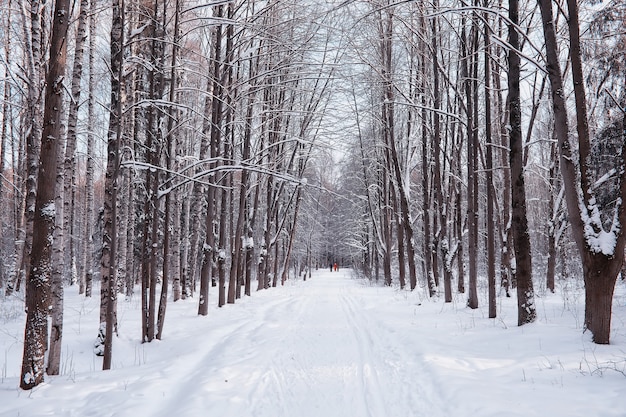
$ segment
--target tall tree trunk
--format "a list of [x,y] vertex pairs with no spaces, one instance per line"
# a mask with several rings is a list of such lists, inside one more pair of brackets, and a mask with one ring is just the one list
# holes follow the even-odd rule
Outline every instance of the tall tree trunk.
[[[208,186],[207,193],[206,236],[203,248],[203,260],[200,279],[200,289],[198,315],[208,315],[208,299],[209,287],[216,255],[216,220],[217,206],[216,202],[217,194],[215,183],[216,173],[212,172],[208,177],[210,185]],[[221,57],[222,27],[219,23],[214,30],[214,46],[213,65],[211,78],[212,86],[211,122],[210,135],[210,158],[209,169],[213,172],[217,167],[216,159],[219,155],[219,148],[221,136],[222,98],[223,86],[220,79],[221,69]],[[216,16],[218,20],[223,17],[223,5],[215,7]]]
[[26,304],[27,314],[25,329],[24,348],[20,385],[21,389],[31,389],[43,382],[44,374],[44,359],[48,325],[47,320],[48,313],[51,270],[51,246],[55,225],[55,175],[57,168],[57,159],[62,132],[63,92],[62,79],[65,72],[67,43],[65,41],[67,35],[69,22],[69,0],[56,0],[54,10],[49,65],[46,80],[46,86],[43,129],[41,136],[41,150],[37,183],[37,191],[35,207],[33,244],[31,268],[28,275]]
[[548,180],[549,188],[549,194],[548,209],[549,213],[548,230],[548,257],[546,273],[546,288],[554,294],[555,290],[556,259],[557,253],[557,225],[560,203],[557,203],[557,197],[555,197],[557,179],[558,171],[557,147],[555,142],[550,145],[549,176]]
[[[623,203],[618,206],[610,232],[605,231],[601,222],[594,220],[599,209],[593,194],[593,180],[589,174],[590,140],[587,123],[586,104],[580,46],[578,12],[577,2],[568,0],[570,50],[576,107],[580,180],[580,189],[577,183],[576,167],[572,159],[572,149],[569,139],[569,131],[567,109],[563,92],[563,81],[558,56],[558,49],[551,2],[546,0],[538,0],[541,11],[546,48],[547,68],[551,89],[555,128],[560,154],[560,165],[565,191],[565,195],[572,232],[582,260],[585,285],[585,328],[592,332],[594,342],[600,344],[608,344],[610,340],[610,330],[612,301],[615,283],[623,261],[626,234],[614,232],[621,229],[626,222],[626,210]],[[626,171],[623,166],[619,167],[619,199],[623,202],[626,198]],[[609,248],[599,247],[597,241],[600,237],[605,239],[610,236],[614,239],[614,245]],[[621,164],[626,158],[626,135],[622,135]]]
[[64,254],[64,212],[63,195],[64,187],[63,152],[65,141],[62,131],[61,135],[58,139],[57,165],[57,170],[55,174],[55,192],[54,196],[55,212],[55,226],[53,236],[51,262],[52,260],[50,291],[50,300],[49,313],[51,318],[50,329],[50,340],[48,346],[48,360],[46,372],[50,375],[58,375],[60,370],[63,321],[63,302]]
[[[45,8],[40,0],[31,0],[30,5],[30,34],[27,29],[29,25],[23,21],[24,37],[26,41],[27,74],[28,78],[26,127],[26,178],[25,201],[23,207],[23,218],[21,227],[16,246],[16,270],[15,283],[8,286],[8,294],[13,290],[19,291],[23,275],[30,272],[30,258],[33,235],[33,226],[37,185],[41,132],[41,90],[42,72],[41,65],[44,60],[42,52],[42,20],[45,15]],[[25,5],[22,10],[27,10]]]
[[89,5],[89,0],[81,0],[80,7],[72,74],[71,98],[68,117],[68,129],[64,156],[63,211],[64,217],[63,222],[64,236],[64,256],[65,274],[70,274],[70,283],[74,284],[76,278],[74,274],[76,261],[75,246],[74,242],[76,183],[76,130],[81,94],[81,85],[83,66],[84,47],[87,36],[87,21]]
[[477,160],[477,136],[476,127],[474,123],[474,107],[478,104],[473,101],[472,83],[470,79],[470,70],[474,61],[474,54],[468,40],[465,23],[463,20],[461,33],[462,53],[461,72],[464,80],[466,105],[467,127],[467,176],[468,180],[467,203],[468,241],[468,281],[469,289],[467,305],[473,309],[478,308],[477,283],[477,257],[478,251],[477,244],[478,240],[477,233],[477,208],[474,203],[478,192],[475,186],[476,185],[477,167],[475,163]]
[[[172,218],[173,205],[177,204],[175,196],[176,190],[171,190],[166,194],[165,201],[164,233],[163,246],[163,263],[161,289],[157,318],[157,327],[156,338],[160,340],[162,337],[167,303],[170,278],[171,273],[178,275],[179,271],[173,268],[173,260],[178,258],[178,254],[173,252],[172,247],[178,246],[178,242],[172,242],[173,233]],[[169,93],[169,104],[167,125],[166,180],[166,184],[171,187],[173,178],[172,177],[173,160],[177,151],[175,147],[177,134],[174,130],[174,126],[178,124],[178,112],[174,105],[176,98],[177,82],[177,64],[179,33],[180,1],[176,0],[174,14],[174,35],[172,45]],[[165,5],[164,3],[163,21],[166,21]],[[179,224],[179,219],[174,216],[174,222]]]
[[399,198],[395,192],[393,194],[393,208],[396,216],[397,234],[398,256],[398,273],[400,288],[404,289],[406,285],[406,270],[405,249],[404,242],[405,238],[404,235],[403,218],[398,203]]
[[[160,166],[163,141],[161,126],[162,114],[158,102],[162,99],[163,83],[163,42],[164,30],[159,12],[159,0],[154,0],[152,23],[154,27],[151,42],[151,49],[150,58],[152,65],[149,75],[149,96],[153,101],[148,112],[147,141],[146,146],[148,150],[148,160],[152,167]],[[156,289],[158,282],[159,242],[160,204],[159,196],[160,174],[158,169],[154,168],[148,171],[149,181],[149,196],[147,200],[151,213],[149,225],[150,229],[149,265],[148,286],[144,290],[147,294],[146,323],[144,341],[152,341],[156,334]]]
[[84,291],[86,297],[91,297],[92,293],[93,273],[93,262],[94,242],[93,238],[94,188],[94,145],[95,109],[95,40],[96,34],[95,1],[91,0],[89,18],[89,55],[88,60],[89,64],[88,95],[88,117],[85,185],[86,190],[84,220],[85,226],[84,233],[83,266],[84,269],[81,278],[81,283],[84,279]]
[[[236,282],[236,276],[241,257],[244,256],[242,249],[246,247],[246,254],[249,245],[248,241],[247,230],[244,230],[247,216],[246,209],[247,194],[249,183],[249,172],[246,166],[249,164],[251,149],[251,129],[254,95],[254,86],[246,109],[246,122],[243,141],[242,163],[242,168],[239,192],[239,199],[235,232],[233,242],[232,259],[230,275],[230,283]],[[245,294],[250,296],[249,289],[249,281],[245,280],[246,287]],[[243,241],[245,232],[245,245]]]
[[[462,186],[459,181],[457,181],[455,195],[455,233],[458,244],[457,253],[457,290],[460,294],[465,292],[465,279],[463,239],[463,231],[462,200]],[[461,153],[459,151],[459,159]]]
[[[487,226],[487,269],[488,291],[488,314],[489,318],[495,318],[497,313],[496,296],[496,279],[495,238],[494,193],[493,176],[493,154],[491,106],[491,64],[489,14],[484,12],[484,42],[485,46],[484,57],[485,84],[484,88],[485,102],[485,125],[486,147],[486,164],[487,214],[486,218]],[[489,0],[485,0],[485,8],[489,8]]]
[[[9,131],[11,117],[10,115],[12,109],[10,105],[11,89],[11,84],[9,80],[9,68],[5,65],[3,88],[2,123],[0,138],[0,201],[3,201],[4,195],[4,188],[3,184],[5,181],[5,169],[6,149],[9,142]],[[0,289],[2,289],[7,281],[6,274],[6,266],[5,259],[8,259],[8,253],[5,253],[4,241],[0,240],[0,269]],[[9,62],[9,58],[11,47],[11,36],[6,36],[5,41],[5,62]],[[8,29],[10,27],[12,15],[12,1],[8,0],[7,19],[4,27]],[[8,235],[4,226],[3,220],[0,216],[0,236],[4,236]],[[9,285],[6,285],[6,291],[9,292]]]
[[511,192],[512,214],[512,229],[515,253],[518,308],[518,326],[536,321],[536,311],[532,278],[531,251],[526,209],[526,203],[525,184],[523,168],[523,150],[521,124],[520,77],[519,37],[517,30],[519,19],[519,5],[518,0],[509,0],[509,42],[511,46],[508,57],[508,81],[509,93],[508,98],[510,122],[509,147],[512,185]]
[[[189,236],[185,249],[188,253],[188,261],[184,266],[187,273],[183,274],[182,291],[182,298],[185,299],[193,294],[197,277],[206,273],[207,284],[210,279],[211,269],[205,270],[204,262],[208,259],[206,251],[212,251],[211,242],[215,241],[212,234],[213,205],[206,208],[205,223],[205,240],[201,243],[201,214],[204,203],[205,195],[209,206],[209,195],[214,192],[197,182],[193,183],[191,200],[188,204],[190,219],[186,221],[185,234]],[[209,77],[207,84],[207,95],[204,100],[204,113],[199,156],[201,162],[211,157],[212,148],[210,138],[212,104],[214,100],[211,93],[213,82]],[[208,284],[205,288],[200,277],[201,285],[200,294],[208,293]],[[202,265],[199,272],[198,268],[202,256]],[[210,162],[208,166],[213,166],[214,162]],[[210,173],[209,178],[214,175]]]
[[[448,218],[447,216],[448,204],[444,204],[444,188],[442,179],[441,156],[441,130],[440,109],[441,105],[439,61],[438,33],[438,19],[433,18],[431,40],[433,68],[433,150],[434,166],[433,179],[435,195],[436,211],[440,227],[436,241],[437,246],[436,250],[441,253],[443,268],[444,294],[444,302],[452,302],[452,292],[451,285],[452,275],[450,257],[450,246],[448,236]],[[435,1],[433,7],[435,11],[438,10],[439,2]]]
[[117,226],[116,222],[119,163],[119,147],[121,138],[123,97],[122,96],[124,28],[124,0],[113,0],[110,51],[111,102],[107,140],[107,165],[105,179],[103,242],[101,268],[101,302],[100,333],[104,332],[103,339],[103,370],[111,369],[113,333],[117,330],[117,294],[116,271],[117,237]]

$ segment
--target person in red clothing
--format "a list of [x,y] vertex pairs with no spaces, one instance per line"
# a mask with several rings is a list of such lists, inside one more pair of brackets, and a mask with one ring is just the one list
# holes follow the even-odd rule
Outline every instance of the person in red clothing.
[[336,262],[334,264],[334,271],[337,271],[338,270],[338,266]]

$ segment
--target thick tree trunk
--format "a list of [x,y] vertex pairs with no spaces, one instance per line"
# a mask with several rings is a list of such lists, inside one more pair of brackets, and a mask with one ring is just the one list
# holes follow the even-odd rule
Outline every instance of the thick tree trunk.
[[609,344],[610,338],[611,319],[613,298],[616,280],[621,268],[621,263],[607,261],[606,257],[600,254],[594,255],[588,254],[584,257],[583,266],[585,289],[585,329],[590,330],[593,336],[593,341],[598,344]]
[[[69,0],[56,0],[54,10],[49,65],[46,80],[46,86],[43,129],[41,136],[41,147],[35,207],[33,244],[31,268],[28,275],[26,304],[27,314],[25,329],[24,348],[20,385],[21,389],[31,389],[43,382],[44,374],[44,362],[48,323],[47,319],[48,313],[51,270],[51,248],[55,225],[55,186],[57,166],[57,157],[59,153],[59,142],[62,134],[63,86],[61,82],[65,71],[67,43],[64,41],[67,35],[69,22]],[[62,329],[58,327],[53,331],[58,331],[57,335],[60,341]]]
[[509,91],[510,141],[509,159],[511,168],[512,188],[511,200],[512,206],[512,228],[515,252],[518,306],[518,326],[533,322],[536,318],[536,308],[534,302],[534,292],[532,278],[531,251],[526,211],[526,201],[525,184],[523,168],[523,151],[521,127],[520,74],[520,58],[517,51],[519,47],[519,36],[517,32],[517,25],[519,21],[518,9],[519,5],[517,0],[509,0],[509,17],[511,21],[509,28],[509,40],[511,47],[508,58],[509,67],[508,78]]
[[58,138],[57,169],[55,177],[55,219],[54,239],[52,245],[52,263],[49,313],[51,318],[50,329],[50,338],[48,346],[48,362],[46,372],[50,375],[58,375],[60,370],[63,317],[63,297],[64,257],[64,220],[63,187],[64,179],[63,160],[64,138],[62,136]]
[[[565,195],[572,232],[581,256],[586,290],[585,305],[585,328],[592,332],[594,342],[600,344],[608,344],[610,340],[610,330],[612,299],[615,283],[623,262],[626,234],[620,233],[614,236],[615,243],[611,251],[594,246],[593,239],[602,232],[602,224],[595,224],[588,210],[598,210],[594,203],[592,179],[588,177],[588,161],[590,146],[586,115],[584,83],[580,53],[577,2],[568,0],[570,36],[570,50],[576,105],[579,147],[580,193],[577,185],[578,181],[576,167],[573,162],[571,145],[569,141],[569,131],[567,109],[563,93],[563,81],[558,56],[558,48],[554,26],[552,5],[549,0],[538,0],[541,11],[546,48],[547,68],[551,89],[555,128],[560,154],[560,165],[565,191]],[[626,198],[626,172],[622,165],[619,180],[619,197],[623,202]],[[626,222],[626,211],[622,203],[617,210],[617,218],[613,228],[620,230]],[[622,162],[626,157],[626,138],[622,138]]]

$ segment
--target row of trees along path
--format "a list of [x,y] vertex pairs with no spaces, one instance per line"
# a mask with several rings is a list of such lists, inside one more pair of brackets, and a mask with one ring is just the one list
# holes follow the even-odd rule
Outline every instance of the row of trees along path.
[[616,0],[593,6],[570,0],[556,10],[550,0],[400,2],[381,0],[317,2],[241,0],[198,3],[189,0],[91,1],[48,3],[32,0],[28,10],[11,0],[1,14],[3,88],[0,166],[2,212],[0,283],[6,296],[23,291],[27,314],[21,387],[29,390],[60,370],[64,287],[75,284],[87,298],[99,287],[101,311],[94,353],[104,356],[103,369],[110,368],[117,325],[117,295],[141,296],[143,343],[164,336],[167,302],[195,297],[200,315],[208,315],[208,289],[216,287],[219,307],[286,281],[328,264],[350,265],[372,280],[413,290],[419,286],[451,303],[453,292],[467,293],[467,308],[479,307],[478,286],[488,286],[489,317],[496,317],[496,297],[516,290],[519,326],[535,320],[535,285],[556,291],[555,278],[581,274],[585,285],[585,325],[596,343],[609,343],[613,289],[623,264],[626,184],[624,32],[626,5]]

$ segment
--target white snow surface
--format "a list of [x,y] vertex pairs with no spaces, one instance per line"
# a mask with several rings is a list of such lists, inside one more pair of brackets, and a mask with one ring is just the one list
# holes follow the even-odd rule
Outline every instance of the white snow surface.
[[[626,284],[620,281],[614,299],[612,345],[596,346],[582,329],[584,291],[573,284],[559,287],[556,294],[537,293],[538,322],[518,328],[515,297],[499,296],[497,319],[488,319],[485,303],[476,311],[465,307],[465,295],[456,295],[453,303],[445,304],[442,298],[428,299],[420,288],[412,292],[359,281],[346,269],[335,272],[317,270],[309,280],[289,280],[284,286],[256,292],[232,305],[211,308],[207,317],[197,316],[197,298],[169,303],[163,340],[142,344],[140,334],[140,296],[119,303],[119,336],[114,341],[113,370],[101,372],[102,360],[91,353],[98,326],[98,297],[87,299],[78,295],[76,287],[67,287],[61,376],[51,377],[30,392],[18,389],[23,343],[24,314],[18,297],[0,299],[0,416],[104,416],[363,417],[408,417],[626,416]],[[209,303],[216,305],[216,292],[211,292]],[[480,289],[481,302],[486,299],[486,289]]]

